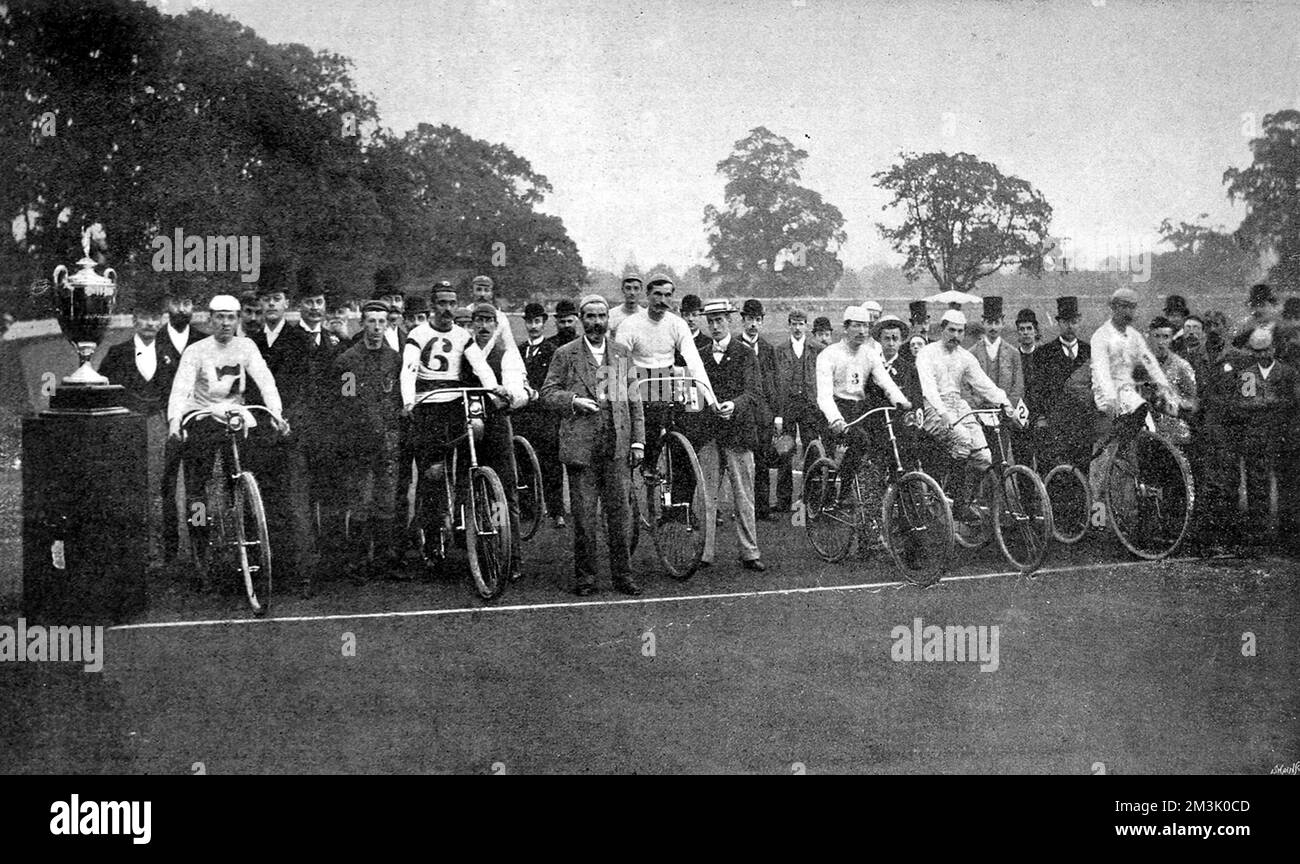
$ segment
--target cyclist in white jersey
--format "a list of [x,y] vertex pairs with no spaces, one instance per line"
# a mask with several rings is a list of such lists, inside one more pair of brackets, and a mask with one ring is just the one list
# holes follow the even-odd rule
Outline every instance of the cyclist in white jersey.
[[[462,387],[462,364],[468,362],[481,384],[508,399],[510,395],[499,384],[485,356],[469,331],[453,324],[458,295],[449,285],[438,285],[433,291],[433,310],[428,321],[408,333],[403,352],[403,363],[399,380],[403,405],[403,416],[412,418],[412,437],[420,483],[441,481],[442,461],[446,454],[448,443],[466,432],[462,399],[459,393],[435,394],[438,389]],[[446,519],[444,496],[435,493],[432,498],[434,525]]]
[[[847,423],[860,418],[868,407],[865,401],[865,387],[868,377],[883,390],[890,401],[904,410],[911,408],[911,403],[894,382],[877,354],[867,343],[869,331],[868,310],[861,306],[849,306],[844,312],[845,338],[819,351],[816,364],[817,386],[817,403],[834,435],[844,434]],[[864,452],[872,442],[874,431],[863,427],[867,420],[847,430],[847,448],[841,460],[840,475],[851,478]]]

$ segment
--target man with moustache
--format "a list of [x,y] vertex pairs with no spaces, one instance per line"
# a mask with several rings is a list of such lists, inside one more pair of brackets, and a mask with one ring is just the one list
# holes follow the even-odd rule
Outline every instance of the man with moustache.
[[429,312],[429,304],[427,298],[417,294],[406,301],[403,314],[405,327],[408,332],[421,324],[426,323]]
[[583,336],[557,349],[541,391],[545,405],[560,417],[559,456],[568,469],[574,522],[574,544],[575,594],[586,597],[596,593],[596,510],[603,500],[611,575],[616,591],[633,596],[643,593],[632,574],[629,549],[629,470],[642,462],[646,432],[635,366],[626,347],[607,338],[608,304],[602,296],[592,294],[581,301]]
[[1057,297],[1057,314],[1058,338],[1041,346],[1031,356],[1032,373],[1028,376],[1032,385],[1027,401],[1032,413],[1036,437],[1036,449],[1043,474],[1059,464],[1070,464],[1085,470],[1091,457],[1093,429],[1090,423],[1081,422],[1081,412],[1086,412],[1091,406],[1076,404],[1066,391],[1066,384],[1079,368],[1090,365],[1091,347],[1078,338],[1079,312],[1077,296]]
[[177,363],[171,353],[162,349],[157,337],[165,321],[165,304],[155,302],[151,304],[138,303],[133,314],[134,335],[130,340],[110,347],[97,369],[112,384],[125,386],[125,406],[146,417],[147,437],[147,472],[150,495],[148,517],[150,536],[150,555],[159,554],[163,520],[162,509],[167,502],[162,498],[167,432],[166,410]]
[[478,275],[472,280],[471,289],[473,296],[473,305],[487,303],[497,309],[497,330],[493,335],[491,345],[485,351],[500,343],[506,353],[513,356],[512,366],[516,363],[522,365],[522,358],[513,336],[513,332],[507,314],[497,307],[493,280],[485,275]]
[[362,306],[362,340],[336,355],[331,365],[331,379],[339,383],[335,395],[334,422],[339,438],[347,444],[346,476],[349,489],[346,498],[352,509],[345,565],[353,582],[364,582],[368,549],[373,542],[376,565],[386,577],[399,577],[402,565],[398,552],[401,546],[395,508],[397,483],[398,421],[402,407],[400,386],[401,357],[389,347],[383,335],[387,325],[388,306],[381,301],[370,300]]
[[261,303],[256,291],[246,291],[240,295],[240,303],[241,307],[240,318],[237,335],[247,337],[259,330],[262,325],[262,316]]
[[[787,314],[789,337],[776,346],[774,352],[776,397],[774,427],[777,434],[788,434],[801,442],[804,448],[823,433],[821,415],[817,408],[817,388],[816,361],[822,345],[807,337],[807,315],[796,308]],[[793,503],[793,478],[792,467],[794,447],[778,461],[777,508],[781,511],[789,511]]]
[[[400,379],[404,417],[411,418],[410,440],[420,479],[417,494],[424,494],[425,484],[432,490],[440,489],[443,481],[443,459],[448,451],[448,443],[465,434],[462,396],[455,393],[440,394],[436,391],[464,387],[462,367],[468,364],[482,386],[508,397],[505,388],[498,389],[497,377],[471,332],[453,324],[458,295],[449,282],[443,281],[433,287],[431,320],[411,331],[404,346]],[[449,532],[451,514],[447,513],[445,495],[429,493],[425,530]],[[399,464],[399,471],[406,472],[406,464]],[[502,477],[502,486],[510,482]]]
[[[982,313],[984,328],[983,338],[972,348],[971,352],[979,362],[981,369],[1000,391],[1005,393],[1013,407],[1023,399],[1024,389],[1022,363],[1019,351],[1001,338],[1003,323],[1003,299],[999,296],[987,296],[984,300]],[[977,407],[990,407],[980,403],[968,393],[967,398]]]
[[828,316],[818,316],[814,321],[812,329],[813,337],[814,341],[823,348],[828,347],[834,340],[834,334],[832,325]]
[[777,371],[774,348],[759,335],[765,316],[761,301],[751,298],[742,305],[740,343],[755,355],[760,383],[760,403],[756,403],[758,430],[758,441],[754,451],[754,483],[755,515],[758,520],[767,521],[771,519],[770,468],[777,466],[777,457],[772,442],[774,407],[777,401],[776,386]]
[[[1017,335],[1017,344],[1023,384],[1023,397],[1028,413],[1028,426],[1023,429],[1012,427],[1011,438],[1016,461],[1026,465],[1034,465],[1036,457],[1036,406],[1032,404],[1033,382],[1033,356],[1039,345],[1039,326],[1035,311],[1029,308],[1023,308],[1018,312],[1015,320]],[[1051,466],[1044,468],[1040,467],[1044,475]]]
[[[536,451],[542,474],[541,479],[545,504],[556,528],[565,527],[562,495],[563,466],[559,459],[558,418],[540,402],[532,401],[527,406],[515,412],[513,419],[515,432],[527,439]],[[527,376],[528,387],[535,391],[541,391],[558,345],[542,336],[548,315],[541,304],[533,302],[526,305],[524,311],[524,324],[527,337],[519,346]]]
[[577,306],[572,300],[562,299],[556,303],[554,312],[556,328],[556,333],[545,340],[557,349],[578,337],[579,320]]

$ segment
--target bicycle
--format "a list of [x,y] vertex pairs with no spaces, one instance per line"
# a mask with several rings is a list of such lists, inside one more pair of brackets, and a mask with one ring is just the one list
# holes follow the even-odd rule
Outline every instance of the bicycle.
[[[817,460],[804,480],[803,505],[806,528],[811,545],[822,559],[835,563],[848,555],[856,539],[860,549],[869,547],[871,534],[876,532],[898,568],[911,583],[924,587],[936,583],[948,568],[954,550],[952,511],[940,484],[918,467],[906,468],[901,457],[892,412],[900,410],[891,405],[871,409],[845,425],[845,430],[875,414],[882,414],[892,457],[887,476],[879,477],[879,466],[864,453],[859,468],[849,480],[848,490],[839,474],[840,463],[826,456]],[[872,492],[882,489],[879,523],[868,514],[866,489]],[[915,413],[908,411],[904,422],[919,428],[921,424]]]
[[[687,408],[687,385],[704,388],[712,396],[708,383],[690,376],[656,376],[638,379],[636,387],[656,382],[668,382],[672,387],[672,407],[667,424],[658,436],[659,451],[654,468],[648,474],[641,465],[642,478],[638,481],[633,470],[633,489],[644,487],[646,505],[641,514],[639,527],[651,534],[658,557],[671,577],[683,581],[690,578],[698,568],[704,552],[708,526],[704,525],[706,483],[695,449],[678,425],[682,412],[699,409]],[[634,525],[631,540],[634,544],[639,536],[639,529]]]
[[[416,405],[429,401],[434,395],[459,394],[464,410],[465,431],[445,443],[446,452],[442,459],[442,487],[449,524],[433,525],[427,495],[439,494],[420,478],[414,521],[417,545],[427,566],[435,567],[445,561],[451,531],[457,541],[464,541],[472,583],[479,597],[488,601],[497,599],[505,591],[511,557],[512,540],[507,501],[501,480],[491,467],[478,465],[476,444],[482,438],[485,419],[484,397],[493,391],[483,388],[438,388],[419,395]],[[458,464],[462,441],[468,457],[468,471],[461,478]]]
[[[978,548],[988,543],[989,528],[1003,556],[1023,574],[1028,575],[1039,569],[1045,559],[1053,533],[1053,511],[1042,479],[1028,466],[1012,463],[1012,449],[1007,426],[1000,421],[1002,409],[974,409],[956,419],[957,424],[972,416],[984,427],[992,461],[991,467],[983,473],[976,495],[968,504],[963,504],[955,518],[956,542],[968,549]],[[945,477],[944,489],[949,489],[949,477]]]
[[545,510],[543,483],[540,465],[535,449],[524,436],[516,434],[513,438],[517,474],[516,483],[520,514],[519,525],[520,535],[519,540],[526,541],[533,537],[540,526]]
[[1096,450],[1090,464],[1101,457],[1106,520],[1123,546],[1134,555],[1145,560],[1160,560],[1173,553],[1185,539],[1191,523],[1195,502],[1194,480],[1189,464],[1180,449],[1164,435],[1153,429],[1150,416],[1152,410],[1167,411],[1166,401],[1152,388],[1143,385],[1146,403],[1115,420],[1110,434]]
[[195,420],[210,416],[224,425],[229,447],[219,448],[214,460],[214,476],[207,485],[207,500],[202,522],[209,527],[208,547],[202,555],[204,568],[210,572],[215,564],[222,563],[237,567],[243,580],[246,596],[255,616],[263,617],[269,609],[272,591],[272,557],[265,511],[259,487],[253,472],[242,469],[238,443],[240,437],[247,437],[249,425],[244,413],[259,410],[274,418],[268,408],[253,406],[226,407],[222,414],[217,407],[189,412],[181,420],[182,442],[188,438],[188,426]]

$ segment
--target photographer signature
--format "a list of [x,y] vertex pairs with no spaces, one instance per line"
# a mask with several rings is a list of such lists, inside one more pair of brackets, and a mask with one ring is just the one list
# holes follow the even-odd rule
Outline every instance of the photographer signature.
[[1300,761],[1296,761],[1289,765],[1277,764],[1271,769],[1270,774],[1277,775],[1295,775],[1300,774]]

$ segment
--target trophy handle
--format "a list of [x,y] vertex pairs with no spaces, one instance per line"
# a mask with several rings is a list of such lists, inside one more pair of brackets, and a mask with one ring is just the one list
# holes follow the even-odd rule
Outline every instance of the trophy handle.
[[61,264],[57,266],[53,272],[53,284],[57,287],[62,285],[66,281],[68,273],[67,267]]
[[112,267],[104,269],[103,276],[113,282],[116,287],[117,280],[115,271]]

